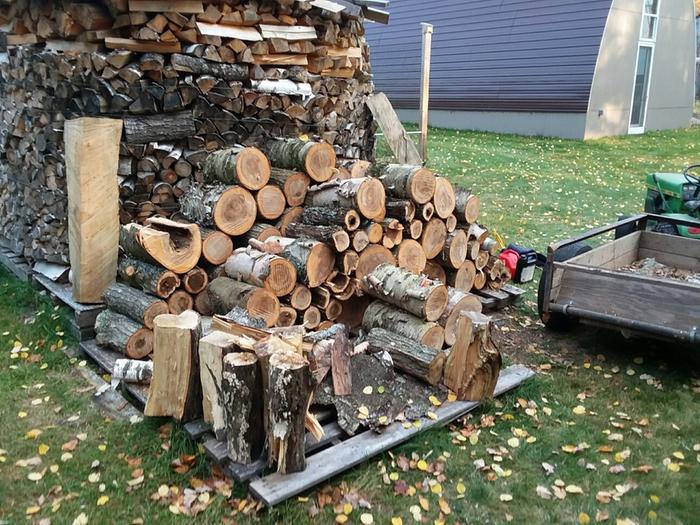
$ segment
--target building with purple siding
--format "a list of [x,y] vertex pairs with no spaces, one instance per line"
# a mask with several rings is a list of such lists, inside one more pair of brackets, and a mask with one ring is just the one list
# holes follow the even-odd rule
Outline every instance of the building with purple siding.
[[367,39],[371,47],[373,72],[377,91],[385,91],[403,121],[416,122],[419,102],[421,59],[421,21],[434,24],[430,103],[430,122],[432,126],[584,139],[688,126],[693,111],[696,37],[694,0],[392,0],[389,26],[367,25]]

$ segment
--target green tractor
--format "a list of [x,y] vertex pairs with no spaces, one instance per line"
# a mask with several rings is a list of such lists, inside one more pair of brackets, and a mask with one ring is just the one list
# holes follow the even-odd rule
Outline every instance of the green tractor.
[[645,204],[645,212],[669,217],[675,219],[697,222],[697,226],[683,226],[660,221],[652,225],[652,229],[659,232],[697,239],[700,239],[700,177],[691,172],[700,168],[700,164],[688,166],[682,174],[664,173],[654,173],[647,176],[647,194]]

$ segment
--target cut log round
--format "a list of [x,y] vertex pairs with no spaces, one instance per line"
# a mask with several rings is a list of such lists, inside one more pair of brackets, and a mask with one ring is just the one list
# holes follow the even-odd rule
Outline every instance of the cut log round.
[[462,311],[467,311],[482,312],[482,306],[478,297],[473,294],[452,287],[448,287],[448,303],[446,308],[438,322],[445,330],[445,344],[451,346],[455,344],[457,331],[457,321]]
[[458,223],[457,218],[454,214],[450,214],[445,220],[446,228],[448,232],[449,233],[450,233],[456,230]]
[[400,268],[404,268],[415,274],[419,274],[424,271],[427,261],[422,246],[416,241],[412,239],[404,239],[400,245],[394,248],[393,253]]
[[415,217],[416,211],[416,207],[412,200],[387,199],[386,206],[386,216],[388,217],[397,219],[403,222],[411,222]]
[[434,173],[429,169],[418,166],[412,166],[396,164],[391,164],[384,167],[379,177],[388,195],[400,199],[409,199],[419,204],[424,204],[430,201],[433,197],[435,192],[436,180]]
[[305,310],[311,306],[312,296],[311,292],[309,288],[302,284],[296,284],[295,288],[290,295],[290,302],[291,306],[297,310],[301,311]]
[[178,315],[188,310],[192,310],[194,307],[194,299],[190,294],[183,290],[176,290],[168,299],[168,304],[169,314]]
[[384,231],[381,224],[376,222],[367,222],[363,227],[363,231],[366,233],[369,243],[374,244],[380,243],[382,239]]
[[390,264],[382,264],[364,277],[362,281],[365,290],[371,295],[428,321],[436,321],[443,313],[448,301],[448,293],[445,285],[409,271]]
[[441,252],[444,246],[447,236],[446,228],[444,222],[438,218],[434,218],[424,225],[420,241],[427,259],[432,259],[438,256]]
[[394,367],[434,386],[438,384],[442,378],[445,357],[445,353],[390,331],[380,328],[373,328],[368,335],[369,351],[374,352],[386,351],[391,355]]
[[338,256],[336,262],[336,263],[342,274],[348,275],[352,274],[356,269],[359,262],[359,254],[354,250],[348,250]]
[[281,168],[302,170],[317,182],[324,182],[329,180],[335,172],[336,156],[333,146],[326,143],[306,142],[296,139],[280,139],[266,142],[266,151],[273,166]]
[[417,212],[416,210],[417,215],[421,220],[425,222],[430,221],[434,217],[435,213],[435,208],[432,202],[430,202],[417,206]]
[[447,284],[447,278],[446,273],[444,269],[438,261],[434,260],[427,260],[425,268],[423,273],[433,280],[441,282],[444,284]]
[[269,161],[263,152],[253,147],[235,147],[214,152],[207,157],[203,167],[204,179],[209,183],[219,182],[228,185],[238,184],[249,190],[259,190],[269,182],[271,169]]
[[468,244],[466,233],[462,230],[456,230],[448,235],[440,255],[439,260],[447,267],[458,270],[467,258]]
[[277,254],[288,260],[295,266],[299,280],[310,287],[314,288],[323,284],[333,271],[335,257],[332,249],[324,243],[309,239],[296,239],[284,237],[270,237],[264,243],[250,244],[256,248],[264,252]]
[[451,183],[444,177],[437,177],[436,180],[435,195],[434,193],[433,201],[435,212],[440,219],[447,219],[453,212],[455,208],[456,202],[455,192]]
[[166,298],[170,296],[180,284],[180,279],[175,273],[158,266],[128,256],[124,256],[119,260],[118,271],[119,278],[132,286],[137,287],[147,292],[162,298]]
[[207,227],[215,227],[229,235],[236,236],[245,234],[254,225],[257,214],[257,207],[255,199],[249,191],[239,186],[207,186],[193,185],[180,199],[181,213],[190,220]]
[[304,173],[299,171],[288,170],[280,168],[272,168],[269,182],[280,188],[284,194],[286,198],[287,205],[291,207],[303,205],[310,183],[310,177]]
[[287,236],[294,238],[304,237],[314,239],[334,247],[336,252],[341,253],[348,249],[350,245],[350,238],[347,232],[342,228],[338,226],[329,226],[311,225],[300,223],[290,223],[286,229]]
[[125,316],[107,309],[98,314],[95,324],[96,341],[98,345],[105,346],[119,352],[132,359],[142,359],[150,355],[153,349],[153,332]]
[[455,213],[460,223],[461,222],[465,222],[468,224],[474,224],[478,218],[480,211],[480,202],[479,198],[468,190],[458,189],[455,192]]
[[206,271],[201,268],[196,267],[185,274],[182,279],[184,290],[193,295],[196,295],[203,291],[207,286],[209,281]]
[[210,298],[207,290],[205,289],[194,297],[194,304],[193,309],[201,315],[204,316],[212,316],[214,312],[212,307]]
[[223,359],[222,384],[221,388],[225,418],[227,450],[231,461],[242,464],[249,464],[258,459],[263,450],[265,435],[263,423],[263,398],[261,373],[257,357],[252,352],[228,353]]
[[[468,243],[467,258],[471,260],[476,262],[479,256],[480,251],[480,244],[475,240],[470,240]],[[477,264],[477,269],[480,269],[484,267],[488,260],[488,253],[486,254],[486,258],[480,268]]]
[[469,239],[475,239],[479,244],[483,244],[489,236],[489,232],[484,228],[478,224],[475,223],[470,225],[468,232]]
[[256,193],[255,198],[258,214],[265,219],[270,220],[278,219],[284,213],[286,205],[286,199],[284,194],[281,189],[273,185],[266,185]]
[[225,277],[220,277],[210,283],[208,290],[214,312],[221,315],[225,315],[236,307],[243,309],[253,318],[258,318],[264,320],[266,326],[271,327],[275,325],[279,316],[280,303],[275,294],[266,289]]
[[167,303],[152,296],[150,296],[137,289],[121,283],[113,283],[104,291],[104,300],[107,307],[111,310],[126,316],[138,323],[152,329],[155,317],[169,312]]
[[320,325],[322,316],[320,311],[316,306],[311,306],[304,311],[303,320],[303,325],[306,329],[310,330],[314,330]]
[[363,279],[366,275],[370,273],[381,264],[389,264],[396,265],[396,261],[391,251],[380,245],[370,245],[360,253],[358,264],[355,273],[355,277],[359,280]]
[[148,262],[155,262],[176,273],[185,273],[195,267],[201,255],[202,242],[199,227],[195,224],[183,224],[166,219],[154,217],[147,219],[145,226],[141,226],[133,223],[122,227],[120,234],[120,245],[127,254]]
[[342,313],[343,309],[343,305],[339,300],[335,299],[331,299],[328,304],[324,310],[324,313],[328,321],[334,321],[338,319]]
[[[477,270],[483,270],[487,265],[489,261],[489,252],[481,250],[479,250],[475,259],[474,258],[474,263]],[[478,242],[474,241],[475,245],[478,246]]]
[[264,241],[268,238],[274,236],[280,236],[281,234],[280,230],[276,227],[269,224],[263,223],[255,223],[251,228],[246,234],[245,237],[246,241],[251,239],[255,239],[260,241]]
[[346,208],[354,208],[364,217],[368,219],[383,218],[385,211],[385,194],[383,186],[379,180],[367,177],[363,178],[333,181],[309,188],[305,202],[307,206],[320,207],[329,207],[334,206]]
[[216,265],[223,264],[233,251],[233,243],[230,237],[223,232],[205,228],[200,228],[202,240],[202,257],[209,263]]
[[281,327],[288,327],[293,326],[296,322],[298,315],[296,310],[290,306],[281,306],[280,311],[280,315],[277,322],[276,326]]
[[463,291],[470,291],[474,286],[476,273],[476,269],[472,261],[467,260],[462,264],[458,270],[454,270],[447,272],[447,283],[453,287]]
[[486,251],[489,255],[493,256],[497,256],[499,252],[500,247],[497,241],[490,237],[488,237],[481,242],[480,250]]
[[225,265],[226,274],[233,279],[240,280],[253,285],[266,288],[273,292],[278,298],[293,292],[296,285],[297,275],[296,269],[292,263],[285,259],[276,255],[258,251],[249,247],[236,249]]
[[416,220],[411,221],[408,227],[409,234],[412,239],[417,240],[421,238],[424,226],[423,222],[418,219],[414,219]]
[[360,215],[353,209],[334,207],[306,207],[303,212],[300,222],[309,225],[316,225],[320,226],[331,225],[337,225],[343,227],[349,232],[357,230],[360,225]]
[[367,233],[363,230],[357,230],[352,233],[352,247],[355,252],[362,252],[370,243]]
[[409,339],[419,342],[424,345],[438,350],[442,349],[444,342],[444,329],[436,323],[424,321],[413,315],[392,305],[377,300],[369,304],[363,316],[362,326],[368,332],[374,328],[383,328],[399,334]]
[[486,286],[487,282],[487,276],[484,270],[477,270],[475,276],[474,281],[473,288],[477,290],[482,290]]

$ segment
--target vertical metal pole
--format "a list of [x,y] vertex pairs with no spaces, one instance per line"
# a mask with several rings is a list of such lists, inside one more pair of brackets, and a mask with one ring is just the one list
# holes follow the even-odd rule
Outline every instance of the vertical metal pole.
[[433,25],[426,23],[422,23],[422,71],[420,101],[420,149],[424,165],[427,161],[427,143],[428,137],[429,105],[430,71]]

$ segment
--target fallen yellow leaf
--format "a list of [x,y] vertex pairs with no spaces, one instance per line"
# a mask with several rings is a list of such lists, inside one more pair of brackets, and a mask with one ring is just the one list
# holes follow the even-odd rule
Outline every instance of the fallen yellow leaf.
[[428,467],[428,466],[426,461],[421,459],[417,462],[416,466],[419,470],[423,471],[427,471]]
[[679,472],[680,470],[680,464],[674,462],[670,462],[667,466],[667,469],[672,472]]
[[573,408],[573,413],[577,415],[583,415],[586,413],[586,409],[584,406],[580,405],[577,406]]
[[42,509],[38,506],[30,506],[28,507],[27,507],[25,512],[27,516],[28,515],[33,515],[38,513]]
[[442,487],[440,483],[435,483],[435,484],[431,486],[431,492],[435,494],[439,494],[442,493]]
[[461,495],[466,493],[466,486],[461,482],[459,482],[456,487],[457,493]]
[[391,520],[391,525],[403,525],[403,522],[401,517],[392,517]]
[[109,496],[105,495],[101,495],[97,500],[97,506],[104,506],[109,500]]
[[29,431],[28,431],[25,436],[26,439],[35,439],[40,435],[42,434],[42,431],[38,429],[33,429]]
[[586,525],[590,523],[590,517],[587,513],[583,512],[580,512],[578,516],[578,520],[581,525]]
[[49,446],[43,443],[38,446],[38,451],[39,455],[46,455],[46,454],[50,448]]
[[345,515],[349,515],[352,513],[353,509],[352,504],[348,503],[345,503],[343,507],[343,512]]

